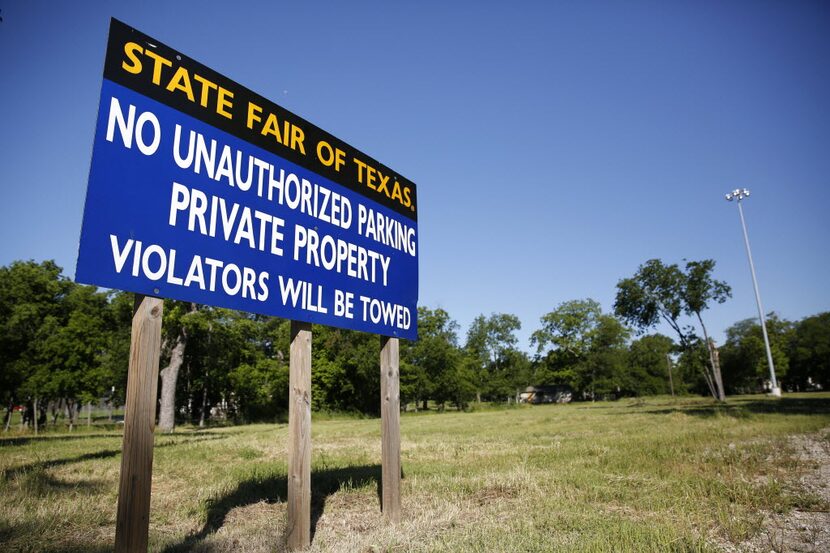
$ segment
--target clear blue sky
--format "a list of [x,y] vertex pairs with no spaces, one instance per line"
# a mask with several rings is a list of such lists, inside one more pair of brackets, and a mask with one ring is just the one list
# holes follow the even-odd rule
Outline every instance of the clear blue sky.
[[463,328],[479,313],[510,312],[521,318],[523,347],[543,314],[565,300],[592,297],[611,311],[617,280],[633,273],[644,260],[716,259],[716,277],[733,285],[734,298],[705,314],[717,340],[731,323],[757,314],[735,205],[726,202],[722,195],[737,186],[750,188],[753,196],[744,204],[765,308],[792,320],[830,309],[830,6],[827,2],[305,2],[59,2],[0,0],[0,266],[18,259],[55,259],[70,277],[74,272],[110,16],[116,17],[288,108],[410,178],[419,186],[420,304],[447,309]]

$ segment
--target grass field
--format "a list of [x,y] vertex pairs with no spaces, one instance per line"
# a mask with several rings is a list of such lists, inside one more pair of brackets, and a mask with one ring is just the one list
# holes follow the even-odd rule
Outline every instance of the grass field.
[[[312,551],[368,552],[373,551],[717,551],[759,534],[764,512],[829,509],[819,497],[800,491],[795,482],[809,467],[794,454],[788,435],[823,432],[822,440],[830,439],[830,394],[789,394],[779,401],[758,396],[730,399],[724,407],[707,400],[659,398],[608,403],[532,406],[464,413],[408,414],[402,417],[403,521],[395,527],[384,523],[379,510],[380,420],[340,418],[313,421]],[[150,538],[152,551],[280,551],[284,549],[287,426],[261,425],[190,430],[156,436]],[[81,430],[72,434],[10,435],[0,440],[0,551],[108,551],[113,544],[121,438],[117,431]]]

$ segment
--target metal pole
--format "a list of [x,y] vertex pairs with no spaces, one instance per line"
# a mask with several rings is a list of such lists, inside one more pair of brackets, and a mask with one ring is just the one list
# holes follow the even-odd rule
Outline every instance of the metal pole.
[[766,327],[764,314],[751,252],[749,240],[741,204],[741,199],[739,196],[737,201],[740,218],[742,226],[746,249],[749,261],[756,300],[763,337],[765,345],[767,359],[770,373],[771,385],[771,394],[777,397],[781,397],[781,390],[778,385]]

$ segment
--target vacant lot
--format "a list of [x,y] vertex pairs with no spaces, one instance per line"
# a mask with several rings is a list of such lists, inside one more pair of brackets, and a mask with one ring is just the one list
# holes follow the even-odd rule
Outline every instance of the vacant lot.
[[[758,396],[730,400],[724,407],[701,399],[658,399],[542,406],[460,413],[407,415],[402,418],[403,522],[395,527],[385,524],[379,512],[380,420],[329,419],[313,421],[313,551],[722,551],[754,544],[768,550],[781,548],[781,537],[768,528],[770,517],[784,517],[793,512],[828,511],[819,487],[805,488],[801,480],[818,470],[816,459],[801,455],[795,435],[809,434],[824,452],[830,438],[830,394],[808,394],[773,400]],[[286,425],[264,425],[184,431],[156,437],[150,540],[153,551],[283,551],[286,486]],[[61,435],[11,435],[0,440],[0,548],[4,551],[107,551],[113,543],[121,440],[119,433],[94,431]]]

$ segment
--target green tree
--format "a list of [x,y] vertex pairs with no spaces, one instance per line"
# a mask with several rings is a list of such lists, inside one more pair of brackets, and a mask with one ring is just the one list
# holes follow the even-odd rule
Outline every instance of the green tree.
[[667,394],[671,392],[670,380],[676,390],[681,390],[681,382],[678,375],[672,374],[670,379],[668,357],[675,349],[675,345],[672,339],[662,334],[654,334],[644,336],[632,342],[629,347],[628,364],[626,383],[624,387],[634,395],[644,395]]
[[791,340],[789,349],[790,367],[790,375],[789,380],[800,389],[809,389],[817,383],[825,389],[830,389],[830,311],[802,319],[795,327]]
[[315,326],[312,344],[312,405],[314,409],[329,409],[374,414],[378,414],[380,402],[379,355],[379,339],[376,335],[355,331],[324,326]]
[[552,311],[541,317],[542,327],[531,334],[531,345],[537,346],[537,353],[541,354],[551,348],[576,360],[585,356],[590,348],[593,333],[602,315],[601,308],[598,302],[590,298],[583,300],[572,300],[561,303]]
[[69,413],[70,429],[74,426],[81,404],[95,400],[102,396],[110,379],[105,366],[100,361],[107,345],[108,303],[106,294],[97,291],[95,287],[73,284],[62,301],[62,317],[46,317],[37,340],[37,369],[29,385],[32,394],[40,397],[63,400]]
[[238,311],[207,306],[185,313],[180,320],[187,337],[187,346],[182,357],[180,384],[177,388],[176,405],[180,405],[179,413],[186,412],[190,420],[204,426],[209,418],[213,407],[219,404],[221,415],[240,421],[275,420],[287,409],[287,373],[288,321]]
[[289,383],[289,373],[287,365],[276,360],[277,359],[258,358],[253,364],[244,363],[230,370],[228,377],[231,388],[238,403],[239,414],[242,420],[248,421],[273,419],[287,411],[287,394]]
[[694,326],[682,323],[681,317],[695,315],[704,333],[704,343],[709,355],[709,365],[703,367],[703,376],[713,397],[722,401],[725,397],[722,379],[714,343],[709,338],[703,322],[702,313],[712,301],[723,303],[730,295],[730,288],[723,282],[714,280],[711,275],[715,265],[712,260],[686,262],[685,272],[675,264],[667,265],[658,259],[652,259],[640,266],[633,277],[620,280],[617,285],[617,293],[614,308],[616,314],[641,332],[654,327],[662,320],[674,330],[680,341],[681,350],[691,349],[697,341]]
[[107,331],[105,335],[106,344],[99,360],[101,368],[107,380],[104,388],[103,395],[109,403],[111,410],[117,404],[123,405],[125,400],[131,341],[131,328],[135,296],[131,293],[120,291],[112,291],[109,297],[106,316],[107,324]]
[[631,390],[624,389],[626,385],[627,353],[626,344],[630,336],[630,330],[612,315],[602,314],[592,334],[588,354],[585,360],[586,370],[584,374],[585,378],[582,384],[583,389],[590,389],[591,397],[611,395],[617,396],[631,394]]
[[560,304],[552,311],[542,316],[540,320],[542,327],[531,334],[531,345],[536,346],[538,363],[544,368],[537,371],[536,384],[548,384],[567,385],[580,392],[584,391],[585,367],[584,363],[590,350],[592,334],[602,315],[600,304],[592,299],[566,301]]
[[675,375],[680,382],[683,390],[692,393],[703,395],[712,394],[712,387],[710,358],[708,349],[700,338],[696,336],[692,336],[684,347],[680,349],[680,354],[675,365]]
[[424,402],[431,397],[439,402],[452,401],[454,393],[446,393],[448,385],[452,390],[457,387],[452,381],[453,377],[460,377],[458,367],[461,361],[461,355],[458,345],[458,325],[444,309],[438,308],[433,310],[421,305],[418,309],[419,338],[415,342],[403,342],[401,350],[401,386],[402,404],[411,400]]
[[161,358],[167,360],[166,364],[160,360],[162,367],[159,373],[161,383],[160,390],[160,405],[158,419],[159,429],[163,432],[170,432],[174,429],[177,410],[176,405],[177,386],[179,374],[183,363],[188,341],[188,326],[185,319],[188,313],[195,313],[198,309],[197,304],[167,299],[164,303],[164,308],[162,330],[163,339],[161,349]]
[[[726,341],[721,349],[721,358],[727,388],[736,393],[756,392],[762,389],[763,382],[769,378],[769,369],[761,326],[756,319],[747,319],[736,323],[726,330]],[[789,363],[788,349],[795,329],[791,322],[781,319],[773,312],[767,316],[766,323],[770,347],[777,377],[783,380],[788,373]]]
[[40,263],[19,261],[0,269],[0,313],[2,328],[0,339],[0,378],[5,401],[28,398],[43,409],[51,399],[56,409],[58,400],[68,408],[70,428],[74,425],[80,402],[91,402],[102,395],[112,379],[107,365],[102,362],[106,355],[113,326],[107,295],[98,291],[95,287],[75,284],[61,275],[61,268],[51,261]]
[[693,315],[697,318],[704,336],[704,342],[708,351],[712,375],[718,397],[721,401],[725,400],[725,390],[716,347],[713,340],[709,336],[701,314],[713,302],[721,304],[731,297],[731,289],[725,282],[715,280],[712,276],[716,261],[709,259],[701,261],[687,261],[686,266],[683,293],[684,312],[689,316]]
[[469,359],[467,366],[474,375],[476,390],[476,399],[479,403],[483,395],[491,398],[512,397],[512,388],[516,385],[517,367],[510,362],[516,360],[515,352],[518,340],[515,334],[521,327],[520,321],[515,315],[503,313],[494,313],[487,317],[480,315],[474,319],[468,331],[465,352]]
[[73,284],[61,275],[61,268],[52,261],[37,263],[33,261],[16,261],[5,267],[0,267],[0,397],[7,407],[5,426],[9,423],[12,405],[23,400],[21,387],[37,366],[36,358],[38,338],[44,334],[42,328],[48,316],[56,320],[61,320],[62,300]]
[[435,387],[434,398],[440,403],[449,402],[455,405],[458,410],[465,410],[469,404],[476,396],[475,373],[476,362],[468,356],[462,350],[458,352],[459,361],[443,372]]
[[630,332],[616,317],[602,313],[599,303],[592,299],[565,301],[541,318],[542,327],[531,335],[531,344],[536,346],[538,358],[547,366],[546,376],[549,380],[545,384],[566,384],[589,397],[623,392],[626,350],[625,345]]

